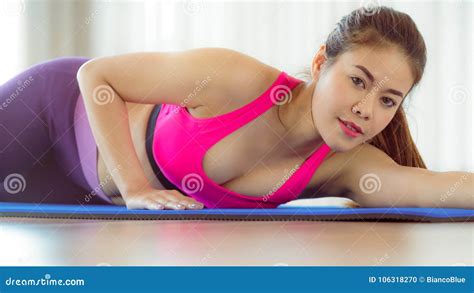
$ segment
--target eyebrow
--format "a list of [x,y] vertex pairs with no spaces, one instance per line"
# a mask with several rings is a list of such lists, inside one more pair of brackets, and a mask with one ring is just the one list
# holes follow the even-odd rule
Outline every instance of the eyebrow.
[[[369,79],[372,83],[373,83],[375,79],[374,77],[368,69],[361,65],[353,65],[357,68],[364,72],[365,74]],[[400,96],[403,100],[403,93],[397,90],[393,89],[387,89],[386,92],[389,92],[395,95]]]

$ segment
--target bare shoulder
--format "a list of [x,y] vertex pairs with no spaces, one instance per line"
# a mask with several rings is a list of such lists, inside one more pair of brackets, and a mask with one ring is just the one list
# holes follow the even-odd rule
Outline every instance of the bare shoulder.
[[344,170],[343,175],[348,177],[354,174],[359,174],[361,171],[366,172],[370,172],[372,168],[378,168],[383,166],[396,165],[397,163],[387,154],[382,150],[373,145],[368,143],[364,143],[356,147],[349,152],[345,153],[345,159],[350,160],[350,164],[348,164]]
[[346,182],[351,181],[362,173],[369,173],[376,170],[384,166],[392,166],[397,164],[391,157],[382,150],[368,143],[359,145],[348,152],[338,153],[339,158],[338,159],[339,163],[344,165],[341,169],[340,184],[347,186]]
[[335,196],[349,196],[352,188],[353,182],[358,182],[360,174],[370,173],[372,171],[377,170],[383,165],[389,165],[396,164],[386,153],[371,144],[366,143],[358,146],[346,152],[338,152],[330,153],[315,173],[311,181],[311,186],[315,189],[317,194],[311,193],[303,197],[312,197],[319,194]]
[[[221,54],[224,56],[232,56],[232,62],[225,64],[215,70],[215,75],[218,81],[225,84],[225,86],[213,87],[216,89],[211,96],[206,97],[204,106],[215,109],[220,108],[225,105],[230,108],[237,108],[243,106],[263,93],[277,78],[281,71],[273,66],[269,65],[250,55],[230,49],[224,48],[215,48],[214,54]],[[225,57],[220,57],[225,61]]]

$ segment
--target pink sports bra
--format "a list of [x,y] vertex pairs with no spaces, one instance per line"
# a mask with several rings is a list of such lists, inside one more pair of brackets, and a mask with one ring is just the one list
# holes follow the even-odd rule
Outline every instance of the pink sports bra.
[[164,176],[172,183],[189,196],[204,204],[206,208],[274,208],[283,203],[296,199],[310,181],[312,176],[331,149],[324,141],[278,189],[265,196],[252,196],[238,193],[220,186],[206,175],[202,166],[202,162],[207,150],[226,136],[258,117],[275,105],[280,94],[287,94],[302,81],[295,78],[282,71],[270,87],[256,99],[242,107],[231,112],[210,118],[197,118],[192,116],[185,107],[172,104],[163,104],[157,118],[153,136],[152,147],[153,157]]

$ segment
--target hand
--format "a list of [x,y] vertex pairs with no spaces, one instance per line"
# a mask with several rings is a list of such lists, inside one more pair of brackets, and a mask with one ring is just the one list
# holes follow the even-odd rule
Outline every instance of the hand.
[[152,188],[148,188],[148,189],[137,192],[130,193],[123,197],[125,204],[128,209],[147,209],[151,210],[168,209],[182,210],[183,209],[201,209],[205,206],[203,204],[195,200],[191,197],[183,195],[183,194],[176,190],[160,190]]

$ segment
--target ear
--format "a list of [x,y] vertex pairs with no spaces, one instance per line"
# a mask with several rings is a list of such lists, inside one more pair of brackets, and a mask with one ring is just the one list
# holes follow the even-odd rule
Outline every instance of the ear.
[[325,45],[321,45],[321,47],[313,58],[312,64],[311,67],[311,71],[313,80],[314,80],[318,79],[321,72],[322,66],[326,61],[327,60],[326,53],[326,47]]

